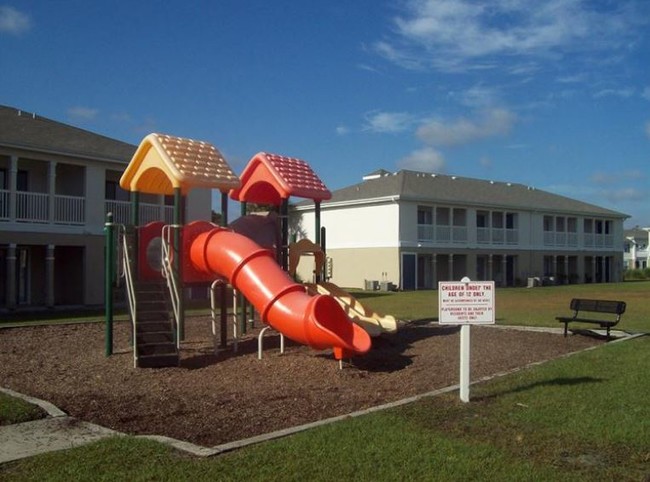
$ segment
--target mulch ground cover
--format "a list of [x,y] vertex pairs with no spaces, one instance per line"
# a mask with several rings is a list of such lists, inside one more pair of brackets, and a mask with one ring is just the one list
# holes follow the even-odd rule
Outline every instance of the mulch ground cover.
[[[373,339],[373,347],[367,355],[354,358],[341,370],[329,351],[318,352],[288,341],[284,355],[279,353],[279,337],[276,332],[265,336],[263,359],[258,360],[256,330],[251,330],[238,344],[237,353],[230,347],[215,352],[209,317],[195,317],[186,319],[186,338],[183,343],[179,368],[135,369],[130,344],[130,324],[116,323],[114,338],[115,354],[109,358],[104,355],[104,325],[95,323],[0,329],[0,386],[49,401],[74,417],[130,434],[155,434],[211,446],[351,412],[457,384],[459,376],[459,332],[458,328],[423,322],[406,324],[398,333]],[[583,349],[604,342],[592,338],[482,326],[474,326],[472,330],[472,380]]]

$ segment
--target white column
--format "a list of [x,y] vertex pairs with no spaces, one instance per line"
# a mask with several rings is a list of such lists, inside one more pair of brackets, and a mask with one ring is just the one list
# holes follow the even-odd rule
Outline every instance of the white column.
[[433,289],[437,289],[438,278],[437,273],[437,257],[436,253],[433,253],[432,256],[432,268],[431,266],[432,272],[432,279]]
[[508,255],[504,254],[501,261],[502,265],[501,274],[502,272],[502,286],[505,287],[507,286],[507,278],[508,280],[507,273],[507,256]]
[[54,264],[55,260],[55,245],[51,244],[48,244],[46,250],[46,282],[45,291],[46,305],[49,309],[54,306],[54,292],[55,282],[54,278],[55,274]]
[[17,263],[16,252],[17,245],[11,242],[8,246],[6,262],[7,263],[6,268],[7,281],[6,286],[6,307],[13,310],[16,306],[16,267]]
[[16,208],[16,201],[17,197],[16,193],[17,187],[18,158],[17,156],[11,156],[10,161],[9,177],[8,181],[9,199],[9,218],[11,222],[15,222],[17,213]]
[[453,266],[454,266],[453,259],[454,254],[449,254],[448,257],[448,278],[449,280],[453,280],[454,275]]
[[48,167],[48,219],[49,223],[53,223],[55,220],[55,205],[56,183],[56,171],[57,161],[50,161]]

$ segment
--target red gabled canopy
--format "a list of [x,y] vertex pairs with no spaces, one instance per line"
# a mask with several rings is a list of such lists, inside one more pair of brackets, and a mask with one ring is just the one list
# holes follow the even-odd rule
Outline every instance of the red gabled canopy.
[[324,184],[305,161],[299,159],[261,152],[251,159],[240,177],[242,183],[240,187],[230,191],[230,197],[236,201],[263,204],[281,205],[282,201],[292,196],[310,199],[317,201],[331,199],[331,194]]

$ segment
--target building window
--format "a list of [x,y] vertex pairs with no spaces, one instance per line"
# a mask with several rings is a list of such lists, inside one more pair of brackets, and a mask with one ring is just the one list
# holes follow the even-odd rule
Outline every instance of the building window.
[[29,191],[29,175],[28,171],[24,170],[18,170],[16,180],[16,191],[25,192]]
[[122,201],[129,201],[129,192],[122,189],[117,181],[107,180],[105,182],[105,200]]
[[431,207],[423,206],[418,206],[417,214],[418,240],[423,241],[432,241],[434,237],[433,232],[433,210]]

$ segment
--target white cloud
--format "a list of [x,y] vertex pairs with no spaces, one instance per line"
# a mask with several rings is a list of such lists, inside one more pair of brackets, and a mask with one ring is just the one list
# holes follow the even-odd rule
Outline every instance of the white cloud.
[[625,98],[629,98],[635,93],[634,89],[630,88],[624,88],[620,89],[603,89],[599,91],[594,94],[594,98],[600,98],[610,96]]
[[10,6],[0,6],[0,33],[5,33],[13,35],[18,35],[28,31],[31,27],[31,20],[28,15]]
[[348,134],[350,131],[351,130],[347,127],[348,126],[340,125],[336,127],[336,133],[341,136]]
[[378,133],[395,133],[404,131],[410,128],[414,121],[414,117],[408,113],[400,112],[374,112],[365,115],[366,123],[363,129]]
[[469,107],[478,108],[482,108],[497,104],[500,96],[496,88],[491,87],[487,87],[483,85],[476,85],[461,92],[450,92],[450,97],[458,99],[461,104]]
[[438,151],[430,146],[415,150],[407,156],[398,161],[397,165],[400,168],[426,172],[443,172],[446,164],[443,155]]
[[619,203],[623,201],[642,201],[647,199],[647,196],[640,190],[636,188],[632,187],[622,187],[624,188],[605,190],[603,193],[606,199],[613,203]]
[[491,168],[492,166],[492,160],[489,158],[485,156],[484,156],[479,159],[479,163],[481,167],[487,168]]
[[647,121],[645,124],[645,132],[647,137],[650,138],[650,121]]
[[641,169],[627,169],[626,170],[610,172],[598,171],[592,173],[589,179],[592,183],[600,186],[611,185],[632,181],[639,181],[645,179],[646,175]]
[[76,120],[94,120],[97,116],[99,111],[96,109],[80,106],[76,106],[68,109],[68,116]]
[[643,89],[642,94],[641,94],[643,98],[649,101],[650,101],[650,86],[648,86]]
[[417,129],[417,137],[428,144],[442,146],[462,145],[473,141],[507,134],[513,126],[516,120],[516,114],[504,108],[492,108],[481,112],[475,119],[459,118],[452,121],[437,119],[427,121]]
[[592,3],[575,0],[513,0],[497,2],[476,2],[472,0],[406,0],[403,12],[393,19],[394,34],[374,44],[375,50],[390,61],[407,68],[433,67],[442,70],[455,70],[479,67],[488,68],[496,66],[495,57],[506,55],[518,65],[522,57],[548,58],[550,54],[560,57],[569,52],[583,52],[616,51],[621,48],[633,33],[636,21],[631,2]]

